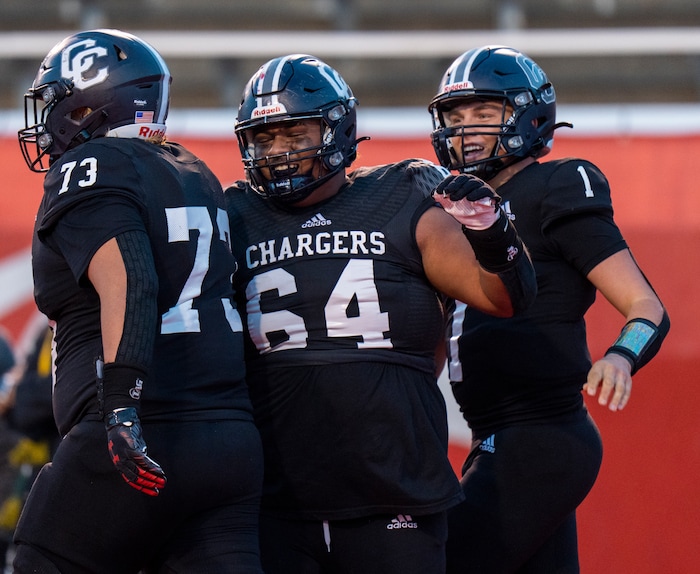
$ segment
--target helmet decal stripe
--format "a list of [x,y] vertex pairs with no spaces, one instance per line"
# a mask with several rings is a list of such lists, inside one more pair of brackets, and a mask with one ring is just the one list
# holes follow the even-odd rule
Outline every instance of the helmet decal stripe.
[[[258,107],[275,106],[279,101],[278,93],[280,89],[281,78],[286,64],[295,57],[290,55],[272,60],[261,67],[258,73],[254,88]],[[265,97],[261,94],[270,94]]]
[[[276,62],[276,60],[272,60],[261,67],[257,75],[253,88],[254,94],[255,92],[258,107],[263,107],[263,99],[261,95],[270,91],[268,84],[269,82],[269,74],[271,66]],[[274,76],[274,73],[270,74]]]
[[291,59],[288,55],[287,57],[283,57],[278,60],[276,69],[274,71],[272,79],[272,85],[270,91],[277,93],[280,89],[280,79],[284,70],[285,64]]
[[469,84],[470,80],[469,78],[475,61],[480,57],[483,52],[488,51],[488,48],[479,48],[481,49],[472,50],[468,59],[461,58],[456,68],[452,74],[451,80],[445,87],[447,92],[448,91],[455,89],[455,85],[458,84],[463,87],[456,89],[461,89]]
[[[162,76],[162,80],[160,83],[161,90],[160,95],[160,101],[164,103],[168,103],[170,99],[170,93],[171,76],[167,65],[158,51],[154,49],[150,49],[161,70]],[[167,105],[159,105],[158,116],[155,120],[155,123],[160,124],[165,124],[169,106]]]

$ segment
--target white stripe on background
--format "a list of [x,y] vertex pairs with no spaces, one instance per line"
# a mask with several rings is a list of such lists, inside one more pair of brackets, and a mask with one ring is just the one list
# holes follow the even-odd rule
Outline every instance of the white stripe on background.
[[33,280],[31,266],[31,254],[30,249],[26,249],[11,256],[0,259],[0,285],[2,285],[2,297],[0,297],[0,317],[19,306],[32,300],[33,294]]
[[[573,104],[557,106],[557,120],[574,123],[574,129],[561,129],[556,131],[556,138],[565,138],[571,136],[594,136],[659,135],[700,134],[700,103],[660,103],[656,104]],[[389,138],[428,137],[432,129],[432,122],[426,108],[407,107],[387,108],[358,108],[358,135]],[[234,125],[237,111],[233,109],[196,109],[176,108],[171,110],[167,121],[169,137],[204,137],[229,139],[235,142]],[[0,136],[16,138],[18,130],[25,127],[23,110],[0,110]]]

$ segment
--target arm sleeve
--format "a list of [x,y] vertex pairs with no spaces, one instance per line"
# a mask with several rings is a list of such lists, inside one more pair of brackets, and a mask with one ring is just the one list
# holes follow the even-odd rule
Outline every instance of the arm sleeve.
[[126,308],[122,338],[118,348],[115,362],[119,362],[134,365],[150,366],[158,322],[157,311],[158,278],[148,236],[144,232],[134,231],[127,231],[116,236],[127,274]]
[[56,249],[60,251],[71,269],[76,280],[83,286],[89,285],[87,270],[93,256],[102,245],[112,238],[116,238],[127,273],[126,315],[124,321],[122,338],[117,353],[117,361],[147,368],[150,363],[157,326],[157,307],[158,279],[149,239],[143,221],[141,212],[130,198],[118,195],[110,196],[105,195],[101,197],[93,197],[77,203],[64,213],[46,240]]

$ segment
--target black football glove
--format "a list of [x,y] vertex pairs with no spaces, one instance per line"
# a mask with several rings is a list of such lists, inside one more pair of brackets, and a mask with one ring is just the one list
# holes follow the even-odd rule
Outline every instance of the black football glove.
[[475,230],[484,230],[492,226],[499,218],[499,206],[501,199],[489,185],[477,177],[467,174],[447,176],[436,188],[433,195],[435,200],[451,215],[467,228]]
[[487,183],[475,176],[468,174],[462,174],[458,175],[450,175],[440,182],[434,193],[449,197],[451,201],[456,202],[464,198],[469,201],[474,202],[484,198],[492,198],[494,206],[497,207],[501,199]]
[[105,416],[105,424],[108,436],[108,446],[112,461],[126,482],[132,487],[150,496],[157,496],[166,483],[166,477],[160,466],[147,455],[147,448],[142,435],[141,424],[136,409],[132,407],[114,409]]

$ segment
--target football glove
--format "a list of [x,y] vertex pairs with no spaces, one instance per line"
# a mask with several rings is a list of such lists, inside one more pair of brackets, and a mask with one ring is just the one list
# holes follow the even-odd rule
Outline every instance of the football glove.
[[132,407],[116,409],[108,413],[104,419],[108,437],[108,447],[113,463],[124,479],[130,486],[150,496],[157,496],[166,483],[166,477],[160,466],[147,455],[147,448],[142,435],[141,424],[136,409]]
[[434,199],[451,215],[465,227],[474,230],[482,230],[490,228],[499,218],[499,206],[501,199],[489,185],[482,180],[472,175],[466,174],[448,176],[438,185],[433,194]]

